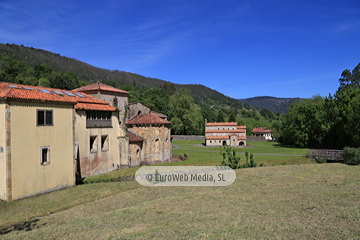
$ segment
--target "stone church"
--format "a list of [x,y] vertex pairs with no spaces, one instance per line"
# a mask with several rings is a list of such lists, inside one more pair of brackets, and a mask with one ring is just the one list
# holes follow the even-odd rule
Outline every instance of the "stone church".
[[205,140],[206,146],[221,146],[226,145],[234,147],[246,147],[246,126],[238,126],[236,122],[218,122],[216,123],[205,123]]

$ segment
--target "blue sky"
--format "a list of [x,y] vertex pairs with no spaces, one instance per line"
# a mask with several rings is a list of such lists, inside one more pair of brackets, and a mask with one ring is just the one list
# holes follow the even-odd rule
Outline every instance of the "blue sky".
[[43,49],[82,61],[105,69],[125,71],[182,84],[202,84],[233,98],[244,98],[267,95],[279,97],[311,97],[317,94],[324,96],[335,92],[338,87],[338,80],[343,70],[352,69],[360,62],[360,0],[354,0],[201,0],[147,0],[59,1],[46,1],[0,0],[0,43],[13,43]]

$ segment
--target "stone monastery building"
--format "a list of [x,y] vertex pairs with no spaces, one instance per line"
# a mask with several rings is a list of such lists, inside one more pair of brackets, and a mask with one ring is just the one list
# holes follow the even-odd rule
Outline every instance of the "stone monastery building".
[[220,122],[216,123],[205,123],[205,136],[206,146],[221,146],[225,145],[236,147],[242,147],[246,146],[246,126],[237,126],[237,122]]
[[128,92],[99,83],[95,83],[72,91],[65,90],[0,82],[0,199],[10,201],[75,185],[77,179],[127,167],[160,162],[166,162],[171,160],[170,122],[166,120],[166,116],[153,112],[135,115],[130,120],[126,113],[131,111],[128,102]]

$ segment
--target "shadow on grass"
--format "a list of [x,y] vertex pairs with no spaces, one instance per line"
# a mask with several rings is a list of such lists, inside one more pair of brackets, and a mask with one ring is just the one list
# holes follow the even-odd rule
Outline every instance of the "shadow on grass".
[[294,145],[287,145],[279,143],[275,143],[273,146],[276,148],[290,148],[301,149],[305,149],[305,148],[293,146]]
[[0,230],[0,236],[3,235],[10,233],[13,231],[31,231],[31,230],[40,228],[42,226],[46,225],[46,223],[39,225],[38,224],[39,219],[33,219],[31,220],[19,223],[14,224],[8,227],[1,229]]

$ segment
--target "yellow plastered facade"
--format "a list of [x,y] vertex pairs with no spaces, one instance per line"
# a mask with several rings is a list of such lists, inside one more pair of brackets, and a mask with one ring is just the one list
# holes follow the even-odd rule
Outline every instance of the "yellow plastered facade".
[[0,199],[6,200],[6,154],[5,135],[5,104],[4,102],[0,102],[0,129],[2,129],[2,131],[0,131],[0,150],[3,150],[1,151],[0,152]]
[[[67,187],[74,185],[74,165],[73,142],[73,105],[31,102],[21,102],[9,101],[10,117],[10,121],[6,121],[5,125],[10,124],[11,137],[10,146],[7,146],[6,151],[10,151],[11,161],[11,200],[15,200],[42,193]],[[51,110],[53,114],[53,125],[49,126],[37,126],[37,110]],[[41,150],[44,146],[50,148],[48,164],[41,164]],[[0,117],[3,119],[3,108],[1,107]],[[4,199],[2,194],[1,199],[8,200],[10,199]]]

